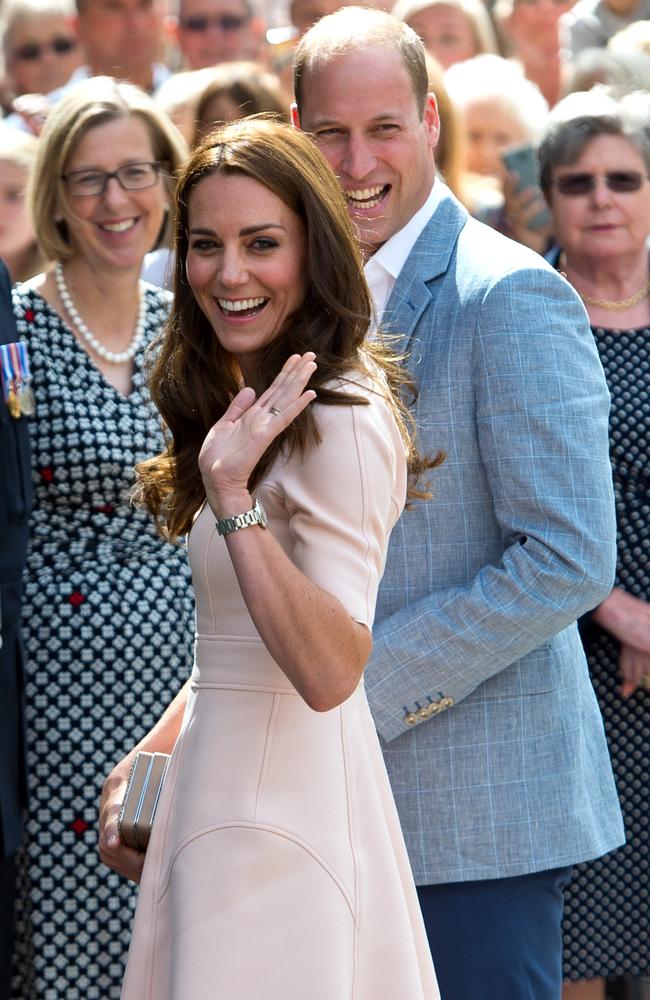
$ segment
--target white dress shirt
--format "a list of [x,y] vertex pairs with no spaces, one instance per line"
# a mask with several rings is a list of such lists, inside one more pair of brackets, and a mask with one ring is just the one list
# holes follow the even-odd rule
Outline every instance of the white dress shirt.
[[424,204],[411,218],[404,227],[386,241],[365,264],[364,271],[373,302],[373,321],[370,332],[375,332],[379,326],[386,306],[400,272],[416,242],[438,205],[441,197],[441,183],[436,177],[430,194]]

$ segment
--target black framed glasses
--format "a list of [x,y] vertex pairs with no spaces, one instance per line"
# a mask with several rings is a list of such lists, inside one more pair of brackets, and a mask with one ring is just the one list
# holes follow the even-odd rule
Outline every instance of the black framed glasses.
[[616,193],[632,193],[639,190],[648,177],[637,171],[628,171],[623,170],[607,172],[603,174],[595,174],[586,172],[568,173],[554,179],[550,182],[561,194],[569,197],[586,195],[595,189],[598,178],[601,176],[609,190]]
[[61,175],[61,179],[65,182],[69,193],[75,197],[97,196],[104,193],[110,179],[115,178],[124,190],[141,190],[153,186],[156,182],[162,170],[163,164],[159,162],[139,162],[124,165],[112,172],[91,169],[75,171]]
[[212,27],[216,27],[221,31],[227,33],[241,30],[248,21],[248,17],[242,16],[230,15],[229,14],[212,16],[204,15],[195,15],[181,18],[179,22],[182,29],[197,33],[205,33]]
[[13,51],[13,58],[23,61],[29,62],[39,60],[44,54],[48,50],[57,55],[65,56],[77,48],[77,42],[74,38],[63,36],[57,36],[47,42],[43,43],[26,43]]

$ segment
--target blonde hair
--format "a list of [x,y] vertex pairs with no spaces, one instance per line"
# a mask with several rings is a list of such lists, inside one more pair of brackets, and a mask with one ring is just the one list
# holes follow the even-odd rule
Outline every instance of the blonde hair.
[[[137,116],[142,119],[150,132],[155,159],[166,163],[171,175],[180,169],[187,155],[187,145],[177,129],[149,96],[134,85],[117,81],[109,77],[98,76],[78,83],[55,105],[49,114],[39,140],[39,149],[29,187],[28,200],[35,232],[40,245],[49,260],[64,261],[74,252],[67,238],[66,225],[56,218],[66,197],[62,176],[67,162],[83,136],[92,128],[111,121]],[[169,235],[166,225],[158,243],[167,243]]]
[[[34,135],[16,130],[0,124],[0,161],[8,163],[23,170],[27,179],[31,176],[36,160],[38,148],[38,140]],[[27,249],[18,268],[12,272],[12,278],[14,282],[27,280],[40,272],[44,268],[46,262],[35,239],[32,245]]]
[[392,15],[410,25],[410,19],[421,12],[430,8],[441,5],[454,7],[463,13],[471,25],[477,50],[476,54],[499,52],[497,37],[486,5],[480,0],[397,0],[391,11]]

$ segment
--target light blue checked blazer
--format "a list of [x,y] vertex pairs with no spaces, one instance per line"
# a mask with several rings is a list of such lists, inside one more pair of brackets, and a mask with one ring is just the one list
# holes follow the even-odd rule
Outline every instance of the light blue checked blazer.
[[400,272],[381,325],[399,334],[420,394],[415,407],[421,451],[447,451],[445,465],[429,474],[434,498],[404,513],[392,535],[375,620],[373,653],[365,674],[368,697],[380,737],[417,884],[506,877],[568,865],[600,855],[623,843],[623,828],[602,723],[574,620],[605,598],[614,583],[615,522],[608,449],[609,394],[582,304],[567,283],[535,254],[472,219],[445,188],[443,199]]

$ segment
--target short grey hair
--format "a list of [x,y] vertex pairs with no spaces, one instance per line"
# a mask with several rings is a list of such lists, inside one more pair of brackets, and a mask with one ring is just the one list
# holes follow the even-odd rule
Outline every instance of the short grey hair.
[[566,166],[575,163],[592,140],[603,135],[617,136],[627,140],[638,149],[644,160],[647,169],[650,173],[650,110],[647,92],[640,91],[618,97],[605,87],[597,87],[589,91],[572,93],[558,103],[549,116],[538,150],[541,189],[549,200],[553,171],[558,166]]
[[392,15],[410,25],[410,19],[421,12],[430,8],[438,6],[451,6],[461,11],[470,22],[476,45],[477,53],[498,53],[499,49],[496,35],[488,9],[483,0],[397,0],[391,11]]
[[452,65],[445,73],[444,82],[452,101],[462,109],[475,100],[496,100],[511,113],[525,131],[529,140],[535,141],[538,137],[548,113],[548,104],[536,84],[526,78],[520,64],[493,54],[485,53]]
[[10,0],[4,8],[0,22],[0,36],[4,53],[7,58],[11,53],[12,37],[14,29],[23,22],[53,16],[70,17],[74,14],[75,8],[73,0]]

